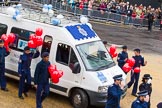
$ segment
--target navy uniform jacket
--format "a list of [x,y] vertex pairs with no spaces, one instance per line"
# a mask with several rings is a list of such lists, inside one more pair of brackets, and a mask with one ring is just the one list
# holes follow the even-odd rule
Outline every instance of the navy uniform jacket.
[[138,98],[132,103],[131,108],[148,108],[148,103],[144,101],[145,102],[141,102]]
[[5,66],[5,57],[9,55],[10,53],[11,52],[7,52],[5,47],[0,47],[0,66]]
[[152,92],[152,84],[142,83],[141,83],[139,87],[139,91],[142,91],[147,90],[148,92],[149,97],[150,96]]
[[128,53],[123,51],[122,52],[118,54],[117,62],[118,62],[119,67],[121,67],[122,68],[125,63],[124,59],[125,61],[126,57],[128,60]]
[[38,50],[36,53],[30,53],[28,54],[24,53],[21,55],[20,56],[18,68],[18,73],[21,74],[23,70],[29,70],[30,69],[31,61],[33,58],[37,58],[40,54]]
[[144,61],[144,56],[143,58],[140,54],[139,56],[133,56],[134,60],[135,58],[135,63],[133,68],[143,66],[145,66]]
[[48,70],[48,68],[50,64],[49,60],[48,62],[45,62],[42,60],[37,64],[34,76],[34,83],[35,85],[42,84],[49,84],[49,80],[50,76]]
[[108,94],[107,103],[107,107],[105,108],[120,108],[120,99],[123,91],[121,90],[123,89],[119,88],[121,87],[115,84],[114,84],[108,88]]

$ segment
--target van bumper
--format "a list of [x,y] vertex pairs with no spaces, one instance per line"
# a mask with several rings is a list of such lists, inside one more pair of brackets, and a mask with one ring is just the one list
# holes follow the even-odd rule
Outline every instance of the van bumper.
[[88,94],[90,101],[90,105],[99,106],[105,106],[107,99],[107,93],[100,93],[87,90],[86,91]]
[[[90,101],[90,105],[99,106],[105,106],[107,101],[107,93],[100,93],[87,90],[86,91],[88,94]],[[126,96],[127,88],[129,87],[125,86],[123,90],[123,94],[121,95],[121,99],[122,99]]]

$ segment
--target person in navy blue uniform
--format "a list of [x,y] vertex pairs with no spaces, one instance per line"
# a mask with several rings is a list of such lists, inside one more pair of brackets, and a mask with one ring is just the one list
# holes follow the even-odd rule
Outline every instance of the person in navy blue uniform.
[[124,50],[118,54],[117,61],[120,68],[122,69],[122,68],[128,59],[127,46],[124,45],[122,48]]
[[[152,90],[152,86],[151,82],[152,78],[150,75],[151,74],[144,74],[143,79],[142,77],[142,82],[139,87],[139,91],[144,91],[145,89],[148,93],[149,97],[151,97]],[[150,104],[151,106],[150,101],[150,100],[149,98],[148,107],[149,108],[150,108]]]
[[161,102],[157,104],[157,108],[162,108],[162,102]]
[[108,90],[108,94],[106,106],[105,108],[120,108],[120,99],[123,92],[123,90],[122,90],[120,85],[121,85],[122,78],[122,74],[118,75],[117,75],[113,77],[114,81],[114,84],[109,87]]
[[0,82],[1,90],[6,91],[8,91],[7,87],[6,89],[6,84],[5,71],[5,57],[9,55],[10,53],[10,48],[8,52],[4,46],[4,44],[3,40],[0,40]]
[[133,88],[132,93],[133,96],[137,97],[136,92],[137,94],[138,83],[140,75],[140,71],[139,73],[134,73],[134,71],[133,70],[137,67],[141,68],[139,67],[141,66],[145,66],[147,63],[147,61],[144,61],[144,56],[143,58],[140,54],[140,49],[134,49],[135,56],[132,57],[135,59],[135,63],[131,72],[131,79],[129,83],[128,82],[128,87],[129,89],[132,85],[133,84],[134,84]]
[[[23,92],[26,97],[28,96],[27,93],[28,92],[30,87],[31,87],[31,74],[30,70],[31,62],[33,58],[37,58],[40,54],[38,50],[37,49],[36,53],[30,51],[30,49],[27,45],[24,49],[24,53],[21,55],[20,56],[18,64],[18,73],[20,77],[19,86],[19,88],[18,95],[20,99],[24,99],[23,95],[22,97]],[[25,81],[26,79],[26,83]]]
[[148,103],[149,97],[147,97],[148,93],[147,91],[141,91],[137,93],[138,95],[137,99],[132,103],[131,108],[148,108]]
[[49,57],[49,53],[47,52],[43,52],[42,56],[42,60],[37,64],[34,76],[34,83],[37,90],[36,91],[36,108],[42,108],[42,103],[47,96],[48,96],[49,92],[49,86],[50,88],[49,82],[50,74],[49,76],[48,67],[50,66]]

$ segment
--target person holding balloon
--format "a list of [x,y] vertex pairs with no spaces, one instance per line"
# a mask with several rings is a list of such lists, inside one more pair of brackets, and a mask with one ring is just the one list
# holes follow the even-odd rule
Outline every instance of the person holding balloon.
[[122,70],[122,68],[128,59],[127,46],[125,45],[121,48],[123,49],[122,52],[119,53],[117,59],[118,65]]
[[137,97],[136,92],[137,94],[138,80],[139,82],[140,72],[140,66],[146,66],[147,62],[148,61],[144,61],[144,56],[143,58],[140,54],[140,49],[136,48],[138,49],[134,49],[135,56],[133,56],[133,57],[135,61],[135,63],[132,69],[131,74],[131,79],[129,83],[128,84],[128,88],[129,88],[134,84],[133,88],[132,93],[133,96]]
[[[30,49],[27,45],[24,49],[24,53],[21,55],[20,56],[18,64],[18,73],[20,77],[19,86],[18,96],[20,99],[24,99],[23,95],[22,97],[23,92],[26,97],[28,96],[27,93],[28,92],[30,87],[31,87],[31,75],[30,68],[32,59],[35,58],[39,57],[40,53],[37,49],[36,52],[36,53],[30,51]],[[26,84],[25,82],[26,79]]]
[[50,75],[48,69],[49,65],[50,67],[49,57],[49,53],[47,52],[43,52],[42,56],[42,60],[37,64],[35,71],[34,78],[34,82],[36,90],[36,108],[42,108],[42,103],[47,96],[48,96],[49,92],[49,86],[50,88],[49,81]]
[[0,82],[1,90],[6,91],[8,91],[7,87],[6,89],[6,84],[5,71],[5,57],[9,55],[10,54],[10,50],[9,48],[7,52],[7,50],[4,46],[4,42],[1,38],[0,41]]

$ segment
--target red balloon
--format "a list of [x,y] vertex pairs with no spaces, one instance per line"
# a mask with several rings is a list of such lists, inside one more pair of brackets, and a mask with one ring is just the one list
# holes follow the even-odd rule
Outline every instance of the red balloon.
[[35,34],[31,34],[29,39],[34,41],[35,43],[36,39],[36,35]]
[[37,36],[36,39],[36,44],[37,46],[41,46],[43,43],[43,39],[42,38]]
[[59,78],[55,78],[50,80],[54,83],[58,83],[59,82]]
[[5,47],[7,52],[8,52],[10,48],[9,49],[8,43],[6,46],[4,43],[4,47]]
[[35,32],[36,36],[41,36],[43,33],[43,29],[41,28],[37,28]]
[[127,60],[127,62],[129,65],[129,66],[133,67],[135,63],[135,59],[133,58],[131,58]]
[[118,57],[116,56],[119,55],[115,52],[116,53],[112,54],[112,58]]
[[32,48],[36,48],[38,46],[31,40],[29,41],[28,42],[28,47]]
[[8,43],[8,38],[6,34],[3,34],[1,37],[1,38],[4,42]]
[[111,45],[109,49],[110,54],[114,54],[116,51],[116,46],[115,45]]
[[135,69],[134,67],[134,73],[139,73],[140,71],[140,67],[136,67]]
[[63,75],[63,71],[62,70],[58,70],[58,78],[61,78]]
[[123,71],[127,73],[132,69],[127,62],[122,68]]
[[57,70],[56,65],[50,65],[48,68],[49,73],[51,74],[55,71]]
[[11,44],[12,43],[15,41],[15,34],[14,33],[10,33],[9,35],[8,33],[8,40]]

